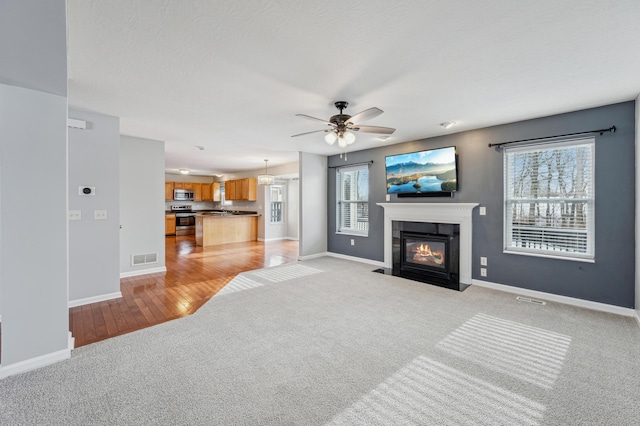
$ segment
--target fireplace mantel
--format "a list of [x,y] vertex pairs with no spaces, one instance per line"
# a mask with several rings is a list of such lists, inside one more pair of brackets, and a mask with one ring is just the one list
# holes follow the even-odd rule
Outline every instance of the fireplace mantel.
[[376,203],[384,209],[384,263],[387,268],[392,268],[392,221],[427,222],[455,224],[460,224],[460,283],[471,285],[472,267],[472,211],[479,203]]

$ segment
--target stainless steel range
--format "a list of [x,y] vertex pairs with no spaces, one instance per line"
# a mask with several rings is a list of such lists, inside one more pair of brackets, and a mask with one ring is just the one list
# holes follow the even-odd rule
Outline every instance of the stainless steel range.
[[187,235],[195,235],[195,221],[196,213],[192,211],[192,205],[177,205],[175,206],[171,206],[171,211],[176,213],[176,236]]

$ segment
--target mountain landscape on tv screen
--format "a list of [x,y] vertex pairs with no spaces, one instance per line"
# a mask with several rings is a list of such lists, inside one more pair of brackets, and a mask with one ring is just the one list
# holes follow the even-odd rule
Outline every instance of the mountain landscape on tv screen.
[[455,161],[443,164],[428,162],[423,164],[412,161],[396,164],[386,167],[387,179],[387,193],[416,193],[437,192],[441,191],[446,192],[456,191],[457,187]]

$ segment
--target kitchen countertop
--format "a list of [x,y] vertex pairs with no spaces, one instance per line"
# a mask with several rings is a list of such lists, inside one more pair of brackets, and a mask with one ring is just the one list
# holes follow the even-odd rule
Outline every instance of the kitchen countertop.
[[174,211],[166,210],[164,214],[189,213],[193,213],[197,216],[225,217],[236,216],[260,216],[262,215],[254,211],[228,210],[223,211],[223,210],[216,209],[214,210],[202,210],[180,211]]

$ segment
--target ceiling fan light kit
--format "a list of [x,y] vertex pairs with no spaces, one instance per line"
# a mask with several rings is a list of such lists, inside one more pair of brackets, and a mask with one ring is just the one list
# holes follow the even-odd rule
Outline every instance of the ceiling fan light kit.
[[344,149],[349,145],[354,143],[356,138],[354,132],[358,132],[380,134],[391,134],[396,130],[393,128],[374,126],[361,126],[358,123],[374,118],[383,113],[383,111],[375,107],[365,110],[353,116],[347,114],[343,114],[343,110],[347,108],[349,102],[343,101],[339,101],[334,104],[340,113],[332,116],[328,121],[303,114],[296,114],[296,116],[322,122],[331,127],[331,129],[325,129],[302,133],[291,137],[295,137],[318,132],[323,132],[327,133],[324,138],[327,144],[333,145],[337,142],[339,148]]

